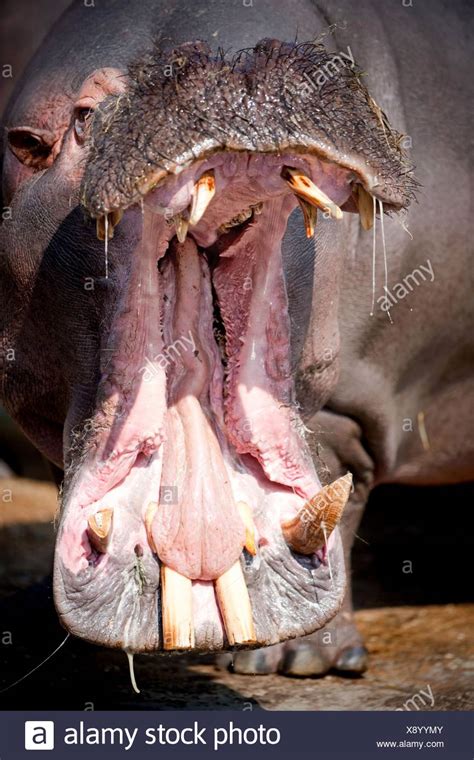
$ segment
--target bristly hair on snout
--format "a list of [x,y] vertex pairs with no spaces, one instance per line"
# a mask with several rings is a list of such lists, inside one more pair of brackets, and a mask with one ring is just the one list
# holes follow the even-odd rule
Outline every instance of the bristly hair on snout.
[[340,66],[319,85],[318,75],[334,58],[320,42],[286,43],[264,38],[253,48],[239,51],[229,59],[221,49],[215,56],[207,44],[197,41],[166,51],[156,42],[153,49],[129,67],[130,86],[127,93],[107,98],[95,112],[90,131],[90,150],[82,190],[83,203],[94,218],[126,208],[136,202],[169,173],[178,173],[192,162],[206,157],[219,150],[270,152],[291,149],[312,153],[352,170],[361,177],[366,190],[379,198],[388,210],[408,206],[418,185],[413,175],[413,167],[401,147],[401,135],[392,128],[361,80],[361,72],[354,66]]

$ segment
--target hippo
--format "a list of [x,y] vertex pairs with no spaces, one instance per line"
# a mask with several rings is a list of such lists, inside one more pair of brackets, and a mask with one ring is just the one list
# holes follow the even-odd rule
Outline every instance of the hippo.
[[[0,269],[1,400],[9,413],[56,470],[61,482],[54,569],[54,600],[61,624],[76,637],[129,653],[215,652],[237,672],[312,676],[335,670],[361,673],[367,666],[367,652],[353,619],[350,585],[350,550],[369,492],[380,483],[438,484],[472,479],[473,436],[467,413],[474,396],[470,373],[472,304],[467,241],[469,180],[465,151],[470,138],[465,100],[469,74],[466,34],[467,5],[390,2],[311,0],[102,0],[98,4],[76,0],[55,24],[18,83],[3,119],[3,215]],[[446,209],[446,192],[455,188],[456,202]]]

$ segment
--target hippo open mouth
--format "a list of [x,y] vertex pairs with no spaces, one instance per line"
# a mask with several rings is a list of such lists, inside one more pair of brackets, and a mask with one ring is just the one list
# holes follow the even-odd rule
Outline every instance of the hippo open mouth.
[[301,95],[325,54],[323,48],[265,41],[230,63],[198,44],[154,55],[131,69],[128,92],[104,101],[91,119],[88,158],[83,184],[83,201],[105,246],[107,312],[104,320],[97,393],[90,419],[79,432],[80,456],[75,449],[66,481],[55,563],[55,596],[59,614],[69,630],[89,640],[134,651],[212,649],[266,645],[312,632],[337,612],[344,590],[344,566],[336,524],[349,497],[351,474],[322,489],[312,461],[297,408],[290,359],[290,323],[281,247],[290,214],[300,206],[307,235],[312,237],[319,213],[340,225],[344,211],[359,212],[365,229],[372,225],[376,197],[392,210],[408,205],[411,179],[397,142],[353,71],[342,71],[328,89]]

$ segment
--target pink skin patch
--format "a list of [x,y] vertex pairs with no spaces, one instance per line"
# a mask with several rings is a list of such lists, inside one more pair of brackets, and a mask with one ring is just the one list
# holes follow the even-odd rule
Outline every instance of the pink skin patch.
[[[141,225],[140,241],[130,255],[128,271],[121,271],[121,298],[112,317],[103,348],[104,363],[87,449],[65,500],[65,512],[58,548],[64,566],[76,573],[92,562],[101,573],[109,554],[132,555],[138,545],[193,581],[193,599],[206,607],[215,625],[221,627],[211,584],[240,558],[245,540],[245,528],[236,504],[244,500],[253,512],[257,544],[262,550],[281,534],[280,523],[296,513],[321,488],[293,403],[293,381],[290,369],[290,325],[280,246],[289,216],[298,203],[281,176],[282,165],[302,168],[336,204],[343,205],[351,195],[350,174],[336,165],[322,164],[316,156],[220,154],[196,163],[152,191],[144,200],[143,211],[130,209],[121,224]],[[190,228],[185,243],[177,244],[172,218],[188,209],[196,179],[211,168],[215,172],[216,192],[200,223]],[[106,554],[97,557],[87,539],[87,518],[104,508],[114,510],[113,528]],[[222,226],[252,206],[257,212],[222,243]],[[148,533],[144,526],[148,504],[157,504]],[[226,336],[216,337],[216,305]]]

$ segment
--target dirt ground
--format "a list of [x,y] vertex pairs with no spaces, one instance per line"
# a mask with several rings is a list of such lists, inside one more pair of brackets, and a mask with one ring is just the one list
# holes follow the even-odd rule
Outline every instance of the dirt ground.
[[[474,658],[472,635],[474,628],[474,605],[470,603],[472,543],[466,543],[466,525],[458,535],[448,535],[446,528],[426,532],[426,517],[436,518],[437,508],[432,504],[407,528],[399,494],[383,494],[384,512],[374,505],[360,527],[355,566],[355,595],[358,606],[357,619],[370,653],[370,669],[362,678],[344,678],[333,673],[321,679],[290,679],[280,676],[242,676],[219,670],[206,656],[138,656],[135,661],[135,673],[142,693],[136,696],[130,686],[126,656],[121,652],[107,651],[70,638],[54,658],[26,680],[0,696],[1,709],[165,709],[370,710],[416,709],[453,710],[473,710]],[[54,539],[53,522],[56,509],[56,491],[53,485],[24,479],[0,479],[0,689],[5,687],[34,667],[60,644],[65,635],[55,617],[49,577]],[[402,521],[401,532],[392,532],[394,507]],[[399,563],[412,562],[414,573],[400,573]],[[445,495],[441,492],[439,512],[446,514]],[[449,491],[454,504],[458,497]]]

